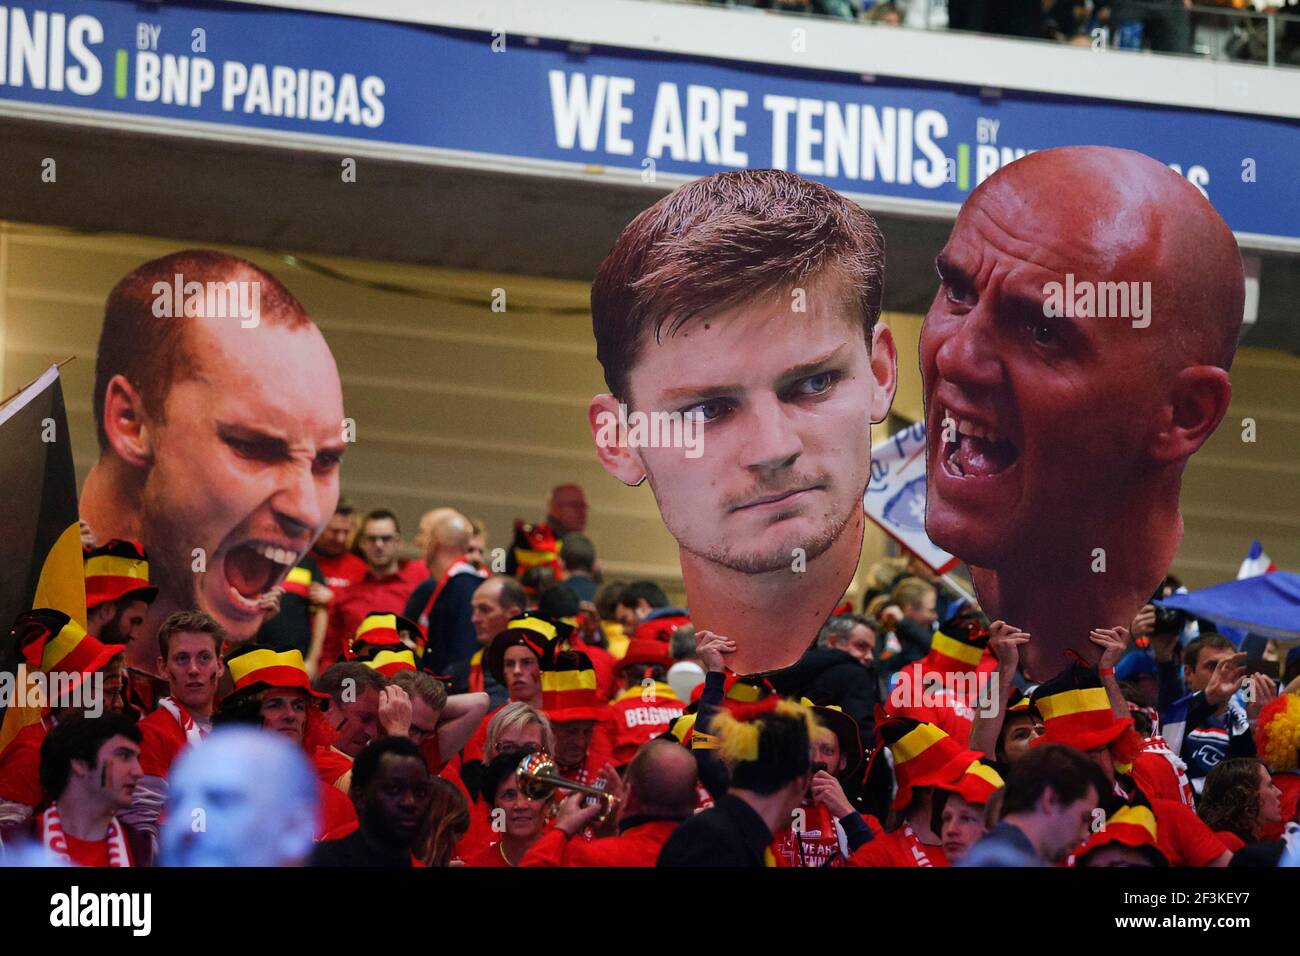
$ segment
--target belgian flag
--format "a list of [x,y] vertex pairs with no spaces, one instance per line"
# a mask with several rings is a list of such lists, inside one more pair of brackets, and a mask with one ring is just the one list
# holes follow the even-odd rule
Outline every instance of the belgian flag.
[[[0,490],[0,609],[0,635],[6,635],[18,614],[34,608],[52,608],[63,612],[84,628],[86,621],[83,557],[79,531],[76,481],[59,370],[56,364],[0,407]],[[40,717],[26,710],[10,707],[0,728],[0,750],[23,725]],[[0,669],[13,672],[17,664],[16,647],[0,646]]]

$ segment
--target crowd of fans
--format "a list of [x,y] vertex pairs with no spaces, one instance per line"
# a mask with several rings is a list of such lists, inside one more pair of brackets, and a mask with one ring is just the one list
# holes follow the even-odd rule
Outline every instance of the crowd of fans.
[[[1300,858],[1300,652],[1271,644],[1253,661],[1206,622],[1176,618],[1148,604],[1127,627],[1099,627],[1090,635],[1100,657],[1034,683],[1022,672],[1020,650],[1035,637],[983,613],[914,557],[883,559],[869,570],[860,609],[846,601],[794,667],[746,677],[727,669],[733,638],[696,629],[657,583],[604,581],[581,487],[554,488],[544,522],[517,522],[509,548],[489,549],[482,524],[448,507],[427,512],[414,535],[419,557],[405,558],[398,516],[382,508],[358,517],[345,502],[287,578],[255,641],[231,646],[217,620],[198,610],[172,614],[155,635],[142,632],[153,589],[146,554],[133,542],[84,540],[88,628],[50,608],[23,613],[8,636],[16,661],[60,688],[0,750],[0,840],[6,861],[117,866],[179,865],[460,866],[1268,866]],[[123,665],[131,641],[157,641],[157,666],[151,673]]]
[[[1093,46],[1101,34],[1108,48],[1141,49],[1184,54],[1194,53],[1194,6],[1260,12],[1260,17],[1232,17],[1214,25],[1215,29],[1227,31],[1222,53],[1232,59],[1267,60],[1268,28],[1264,14],[1300,15],[1299,0],[1258,4],[1242,0],[1128,0],[871,0],[698,0],[709,4],[766,9],[786,14],[809,15],[894,26],[933,27],[941,23],[948,29]],[[1275,33],[1280,52],[1278,62],[1300,62],[1300,21],[1277,20]]]

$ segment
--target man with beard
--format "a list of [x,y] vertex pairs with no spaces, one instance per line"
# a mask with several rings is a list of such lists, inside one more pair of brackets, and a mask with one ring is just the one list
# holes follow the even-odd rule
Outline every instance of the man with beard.
[[125,645],[129,656],[144,634],[144,622],[149,606],[156,597],[158,589],[150,584],[148,560],[145,553],[135,541],[110,540],[104,545],[87,551],[84,556],[87,617],[87,631],[104,643]]
[[[247,261],[212,250],[185,250],[148,262],[121,280],[108,297],[97,358],[94,405],[101,456],[87,477],[81,499],[81,515],[98,537],[141,540],[150,555],[159,593],[144,624],[146,635],[173,612],[198,609],[213,616],[236,644],[251,639],[274,605],[278,588],[333,514],[338,495],[338,469],[344,449],[341,385],[331,351],[301,303],[276,278]],[[141,647],[132,660],[153,663],[155,647]],[[232,316],[234,301],[256,307]]]
[[926,530],[932,542],[969,563],[981,605],[991,618],[1012,621],[1036,638],[1025,650],[1025,673],[1041,681],[1065,665],[1067,649],[1096,661],[1090,630],[1129,624],[1171,564],[1183,531],[1178,495],[1187,459],[1210,437],[1229,407],[1229,372],[1243,315],[1244,283],[1240,253],[1229,227],[1195,187],[1158,161],[1134,152],[1106,147],[1069,147],[1035,152],[998,171],[971,193],[937,262],[941,284],[924,323],[919,346],[928,441]]
[[353,768],[350,793],[358,814],[359,828],[349,836],[318,844],[308,860],[310,866],[346,867],[361,866],[408,867],[414,865],[413,851],[432,798],[431,777],[417,745],[407,737],[390,736],[373,741],[358,756]]
[[349,549],[352,542],[354,506],[348,501],[340,497],[334,513],[317,539],[310,552],[324,576],[326,585],[333,593],[364,578],[367,564]]
[[142,717],[153,709],[156,699],[166,694],[166,683],[153,673],[156,662],[156,640],[146,638],[144,625],[150,606],[156,597],[158,589],[150,585],[148,557],[137,542],[114,539],[85,551],[84,566],[88,632],[107,644],[124,645],[123,702],[127,709]]
[[[793,664],[840,600],[857,567],[863,535],[862,497],[870,475],[870,425],[886,416],[895,389],[896,355],[891,333],[879,323],[883,278],[883,238],[868,212],[823,186],[776,169],[720,173],[686,184],[641,213],[622,233],[595,277],[592,290],[593,329],[609,392],[592,398],[588,421],[604,469],[629,486],[648,480],[665,524],[677,542],[688,601],[696,626],[739,638],[730,667],[744,674]],[[644,421],[681,424],[681,440],[660,434],[644,437]]]

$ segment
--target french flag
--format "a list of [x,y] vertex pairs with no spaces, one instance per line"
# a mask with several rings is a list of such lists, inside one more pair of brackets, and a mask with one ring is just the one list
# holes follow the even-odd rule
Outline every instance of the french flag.
[[1246,558],[1240,566],[1237,578],[1239,580],[1276,571],[1276,567],[1267,554],[1263,552],[1260,540],[1254,540],[1251,545]]

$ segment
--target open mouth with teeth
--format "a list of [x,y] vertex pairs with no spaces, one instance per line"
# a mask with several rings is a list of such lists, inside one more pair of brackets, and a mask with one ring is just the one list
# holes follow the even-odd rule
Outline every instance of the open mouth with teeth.
[[956,416],[945,409],[942,421],[951,420],[956,423],[956,440],[945,442],[942,457],[950,473],[959,477],[989,477],[1002,473],[1015,464],[1019,453],[1017,446],[997,432]]
[[264,543],[252,542],[234,547],[225,557],[224,566],[226,581],[238,603],[255,606],[260,596],[281,583],[300,558],[297,552]]

